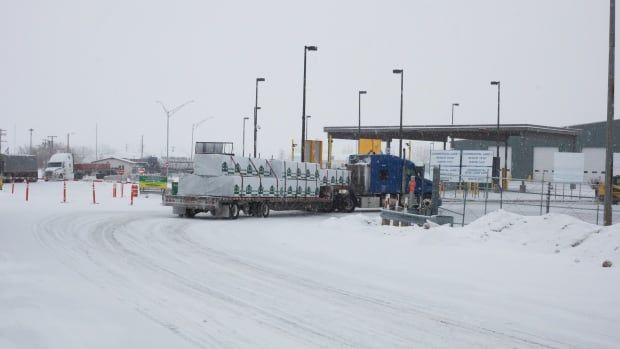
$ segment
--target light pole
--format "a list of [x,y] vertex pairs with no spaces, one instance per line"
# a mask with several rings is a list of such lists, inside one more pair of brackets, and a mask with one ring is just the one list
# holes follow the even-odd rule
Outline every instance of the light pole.
[[254,117],[254,158],[258,157],[257,156],[257,118],[258,108],[259,110],[257,99],[258,101],[258,86],[259,82],[265,82],[265,78],[256,78],[255,98]]
[[190,160],[194,159],[193,158],[194,148],[194,133],[195,131],[200,125],[209,120],[213,118],[211,117],[209,117],[192,124],[191,142],[190,153]]
[[30,134],[29,149],[29,154],[31,155],[33,154],[32,149],[32,134],[34,130],[35,129],[32,128],[28,129],[28,130]]
[[245,133],[246,135],[245,128],[245,124],[248,119],[249,121],[249,117],[243,117],[243,135],[242,140],[243,138],[242,145],[242,157],[246,156],[245,155]]
[[316,51],[318,50],[317,46],[304,46],[304,61],[303,84],[303,89],[302,112],[302,125],[301,148],[301,161],[304,162],[305,158],[304,154],[305,152],[305,140],[306,136],[305,131],[305,127],[306,123],[305,122],[306,100],[306,79],[307,57],[307,51]]
[[400,74],[401,79],[400,96],[400,114],[399,135],[399,157],[402,158],[402,152],[403,130],[403,90],[404,74],[403,69],[394,69],[393,72],[395,74]]
[[168,174],[169,158],[169,123],[170,117],[180,110],[181,108],[190,103],[194,103],[194,100],[189,100],[176,107],[171,109],[167,109],[164,104],[160,101],[156,101],[156,103],[159,103],[162,107],[164,111],[166,114],[166,166],[165,164],[166,171],[166,175]]
[[359,155],[360,151],[361,129],[361,95],[366,94],[367,94],[367,91],[363,90],[359,90],[361,91],[358,91],[358,133],[357,152]]
[[68,134],[67,132],[67,137],[66,152],[69,153],[70,151],[70,135],[74,135],[76,133],[74,132],[69,132]]
[[606,137],[606,152],[605,175],[604,215],[604,225],[608,226],[612,224],[612,206],[613,200],[612,196],[613,162],[613,156],[614,140],[613,136],[614,120],[614,104],[615,96],[614,97],[615,73],[615,0],[610,0],[609,40],[608,65],[608,82]]
[[[500,134],[500,95],[501,85],[500,81],[491,81],[490,84],[492,85],[496,85],[497,87],[498,94],[497,101],[497,131],[496,148],[497,155],[498,159],[500,156],[499,152]],[[507,168],[507,143],[505,146],[505,159],[504,163],[506,170]],[[498,186],[500,185],[499,180],[499,176],[498,179]],[[500,167],[501,169],[501,164]],[[500,175],[502,174],[501,172]]]
[[[458,103],[452,103],[451,121],[451,126],[454,126],[454,110],[455,106],[460,106],[460,104]],[[451,148],[453,151],[454,147],[454,136],[452,136],[451,143]]]

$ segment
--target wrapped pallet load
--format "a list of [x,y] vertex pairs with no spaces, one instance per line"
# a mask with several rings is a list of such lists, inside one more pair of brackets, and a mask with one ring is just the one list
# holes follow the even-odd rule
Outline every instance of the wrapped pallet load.
[[239,176],[230,175],[213,177],[194,175],[185,175],[179,182],[179,187],[178,191],[179,195],[208,196],[221,196],[225,197],[232,196],[242,196],[243,178]]
[[196,154],[194,161],[194,174],[204,176],[210,176],[210,177],[235,174],[234,173],[235,166],[230,155],[218,154]]
[[258,175],[250,158],[244,157],[235,156],[233,157],[235,164],[235,168],[236,166],[235,172],[242,175],[243,176],[254,176]]
[[305,176],[307,180],[317,180],[320,174],[319,173],[319,168],[318,164],[314,163],[306,163],[305,165],[306,167]]
[[274,175],[273,174],[271,170],[271,165],[270,165],[268,160],[264,159],[259,159],[254,158],[250,159],[254,166],[255,170],[256,170],[258,175],[262,177],[271,177]]
[[319,185],[322,186],[328,185],[329,182],[328,169],[320,169],[319,171],[319,175],[318,182],[319,180]]
[[277,178],[273,177],[261,177],[261,185],[263,189],[263,193],[262,196],[271,197],[276,197],[280,196],[279,184],[279,180]]

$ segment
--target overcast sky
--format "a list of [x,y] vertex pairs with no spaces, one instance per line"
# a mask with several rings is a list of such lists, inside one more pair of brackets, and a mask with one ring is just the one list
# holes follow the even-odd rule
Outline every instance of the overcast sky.
[[[99,125],[99,143],[136,153],[143,134],[146,153],[165,154],[166,118],[156,99],[172,108],[190,99],[196,100],[171,118],[171,142],[175,155],[189,155],[192,123],[213,116],[197,130],[197,140],[233,141],[240,153],[243,116],[253,116],[255,77],[266,77],[259,90],[259,151],[264,156],[278,155],[281,149],[289,153],[291,138],[300,139],[304,45],[318,45],[318,51],[308,53],[307,115],[311,115],[309,137],[325,139],[322,126],[357,125],[358,89],[369,90],[363,98],[362,119],[363,125],[398,125],[400,79],[391,72],[395,67],[404,69],[404,124],[449,124],[451,102],[461,102],[454,119],[457,124],[494,123],[496,119],[496,87],[488,85],[490,80],[502,80],[502,122],[560,126],[606,120],[606,102],[609,0],[531,0],[287,1],[65,1],[1,1],[0,18],[0,128],[7,129],[8,141],[2,147],[28,144],[28,128],[34,128],[35,144],[51,134],[65,139],[67,132],[75,132],[71,139],[72,145],[94,147],[95,123]],[[353,143],[338,143],[340,152],[354,151]],[[251,128],[248,122],[246,150],[251,148]]]

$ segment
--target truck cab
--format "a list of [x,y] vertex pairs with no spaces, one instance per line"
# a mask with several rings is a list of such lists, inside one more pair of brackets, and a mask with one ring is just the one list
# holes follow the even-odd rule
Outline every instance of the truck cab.
[[44,171],[44,177],[46,181],[51,180],[65,180],[63,179],[74,180],[74,162],[73,157],[71,153],[58,153],[53,155],[48,162]]
[[347,167],[351,172],[351,183],[352,187],[360,199],[358,205],[363,208],[381,207],[382,199],[387,195],[393,196],[399,195],[403,184],[403,194],[409,194],[409,189],[408,184],[411,178],[415,177],[416,187],[414,193],[417,200],[431,199],[433,182],[423,178],[422,174],[417,172],[415,164],[411,161],[402,159],[394,155],[380,154],[373,154],[369,155],[350,155]]

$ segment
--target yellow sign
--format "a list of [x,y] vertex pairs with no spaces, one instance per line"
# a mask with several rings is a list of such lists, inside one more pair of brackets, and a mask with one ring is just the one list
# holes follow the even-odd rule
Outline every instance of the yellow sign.
[[360,139],[359,145],[358,154],[362,155],[371,154],[380,154],[381,152],[381,140],[379,139]]

